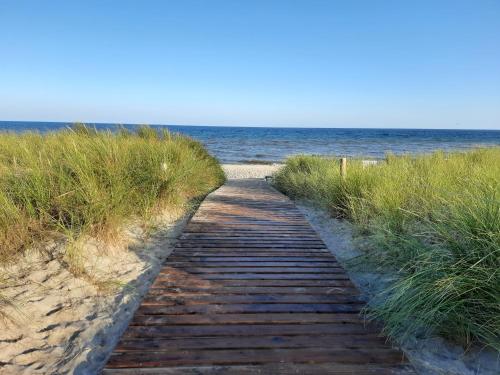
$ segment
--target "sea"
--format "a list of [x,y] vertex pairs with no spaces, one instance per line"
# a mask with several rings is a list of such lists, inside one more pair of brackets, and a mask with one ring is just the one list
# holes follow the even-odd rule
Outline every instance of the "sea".
[[[382,159],[387,154],[407,154],[428,153],[438,150],[448,151],[463,150],[481,146],[500,146],[500,130],[454,130],[347,128],[299,128],[203,126],[151,125],[156,128],[167,128],[171,131],[187,135],[202,142],[214,156],[224,163],[248,164],[257,163],[280,163],[289,156],[299,154],[312,154],[316,155],[358,157],[369,159]],[[70,127],[72,123],[53,122],[0,121],[0,131],[24,132],[29,131],[47,132]],[[117,130],[117,124],[96,123],[89,125],[101,130]],[[133,130],[138,125],[124,124],[126,128]]]

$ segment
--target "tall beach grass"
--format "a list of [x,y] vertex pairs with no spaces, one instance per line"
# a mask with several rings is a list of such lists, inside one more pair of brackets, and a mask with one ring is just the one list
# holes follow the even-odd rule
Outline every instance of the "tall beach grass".
[[44,134],[36,133],[0,133],[0,262],[8,262],[27,249],[40,247],[49,240],[66,239],[74,240],[86,235],[102,238],[110,237],[130,220],[149,218],[163,209],[177,209],[190,200],[204,195],[224,182],[224,174],[217,160],[209,155],[201,144],[189,138],[164,131],[159,132],[149,127],[143,126],[134,133],[121,128],[118,132],[98,131],[79,123],[71,129]]
[[311,200],[327,209],[334,215],[352,221],[371,246],[364,260],[396,276],[396,281],[381,295],[374,298],[368,315],[385,321],[385,332],[394,338],[403,339],[410,336],[439,334],[467,345],[477,342],[500,349],[500,148],[484,148],[466,152],[446,153],[440,152],[415,157],[407,156],[388,156],[385,162],[365,168],[360,160],[350,160],[345,180],[341,177],[337,160],[310,156],[291,157],[275,177],[276,186],[291,197]]

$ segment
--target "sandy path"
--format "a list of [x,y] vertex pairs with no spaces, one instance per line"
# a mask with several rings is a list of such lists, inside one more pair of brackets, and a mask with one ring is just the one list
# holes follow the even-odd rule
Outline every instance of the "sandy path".
[[225,172],[228,179],[249,178],[263,178],[267,176],[271,175],[284,165],[282,164],[272,164],[268,165],[260,164],[251,165],[241,164],[223,164],[222,166]]

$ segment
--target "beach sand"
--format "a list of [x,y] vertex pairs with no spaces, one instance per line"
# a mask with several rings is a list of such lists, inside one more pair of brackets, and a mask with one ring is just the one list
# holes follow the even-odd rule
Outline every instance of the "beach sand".
[[223,164],[222,166],[225,172],[228,179],[243,178],[264,178],[265,176],[269,176],[276,172],[284,164]]
[[120,248],[101,246],[90,238],[83,244],[85,257],[82,261],[86,274],[77,276],[69,270],[62,257],[64,248],[50,250],[44,253],[34,252],[23,257],[14,265],[0,269],[2,281],[0,295],[5,301],[1,307],[0,324],[0,374],[96,374],[106,361],[132,316],[140,301],[159,271],[161,265],[172,250],[178,236],[187,221],[187,215],[175,220],[164,219],[160,229],[151,237],[146,237],[140,226],[128,230],[124,239],[128,243]]

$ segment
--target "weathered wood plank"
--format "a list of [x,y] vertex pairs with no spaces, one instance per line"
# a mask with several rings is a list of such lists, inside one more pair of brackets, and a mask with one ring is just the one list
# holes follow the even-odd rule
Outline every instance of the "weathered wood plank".
[[299,363],[283,363],[231,365],[172,366],[166,367],[161,366],[152,368],[122,368],[114,369],[108,368],[104,369],[103,374],[114,375],[118,374],[131,375],[212,375],[253,375],[257,374],[262,375],[280,375],[289,374],[312,375],[402,375],[415,374],[407,365],[357,364],[346,364],[331,362],[318,364],[314,363],[301,364]]
[[230,364],[263,363],[291,362],[296,363],[320,363],[331,362],[347,364],[400,364],[403,358],[400,352],[388,348],[364,349],[354,349],[350,348],[342,349],[317,348],[297,349],[293,348],[287,349],[251,349],[219,350],[208,349],[200,350],[177,351],[140,353],[134,352],[114,352],[108,362],[108,367],[114,368],[133,367],[149,367],[175,365],[189,365],[210,363],[215,365]]
[[291,324],[320,323],[363,323],[361,318],[357,314],[347,313],[272,313],[220,314],[197,314],[175,315],[136,315],[130,325],[144,325],[142,326],[154,325],[197,324],[195,325],[208,324],[270,324],[287,323]]
[[159,276],[153,285],[158,285],[171,287],[174,286],[190,285],[194,287],[209,289],[215,287],[343,287],[345,286],[350,287],[354,286],[350,280],[326,280],[322,279],[318,280],[256,280],[246,280],[242,279],[236,280],[204,280],[200,278],[191,278],[189,283],[183,282],[183,280],[174,278],[162,278]]
[[198,261],[185,259],[183,260],[171,258],[168,264],[172,267],[186,269],[184,268],[197,267],[209,267],[213,268],[224,267],[224,268],[231,267],[248,267],[252,268],[257,267],[268,267],[272,268],[281,267],[314,268],[342,268],[338,263],[333,261],[319,262],[302,262],[280,261],[244,261],[243,259],[238,261],[209,261],[211,260]]
[[209,266],[199,267],[192,265],[184,266],[186,265],[178,266],[171,265],[170,267],[166,267],[162,269],[161,274],[168,274],[174,271],[180,271],[192,274],[198,274],[215,273],[219,274],[230,273],[251,273],[255,274],[270,273],[277,273],[281,274],[298,273],[304,274],[309,273],[319,274],[322,273],[326,274],[339,273],[344,274],[345,272],[341,267],[311,267],[289,266],[290,267],[282,266],[255,267],[248,266],[244,267],[226,266]]
[[289,256],[291,255],[283,256],[276,255],[266,256],[222,256],[218,254],[203,256],[186,256],[176,253],[169,257],[168,265],[174,262],[180,262],[184,261],[208,263],[209,262],[235,262],[242,264],[245,262],[300,262],[305,264],[309,262],[325,262],[339,264],[335,259],[328,255],[314,256],[310,253],[308,257],[296,256]]
[[174,279],[183,280],[195,278],[203,280],[348,280],[346,273],[339,274],[329,273],[325,275],[324,274],[304,273],[283,273],[279,274],[269,273],[229,273],[207,274],[200,274],[192,275],[181,270],[177,269],[175,273],[169,270],[160,273],[159,278],[170,280]]
[[122,338],[160,338],[165,337],[170,338],[174,337],[221,336],[255,336],[278,335],[289,336],[310,334],[325,335],[355,335],[376,334],[379,330],[370,329],[360,324],[342,323],[331,323],[327,324],[319,323],[313,324],[266,324],[252,325],[244,324],[222,325],[183,325],[161,326],[129,326]]
[[328,295],[332,294],[347,295],[355,296],[360,294],[355,287],[307,287],[285,286],[277,287],[255,286],[240,287],[226,286],[204,286],[200,285],[196,286],[168,286],[156,281],[149,291],[149,295],[170,295],[174,296],[179,295],[208,295],[227,294],[234,295],[279,294],[291,294],[295,296],[303,294],[308,295]]
[[340,339],[335,335],[321,335],[278,336],[268,335],[264,336],[212,337],[192,337],[179,339],[167,338],[157,338],[123,339],[116,349],[116,352],[139,351],[168,351],[172,350],[205,349],[205,348],[218,349],[235,349],[239,348],[243,349],[264,348],[304,348],[357,349],[367,349],[375,345],[380,345],[384,343],[382,338],[373,335],[344,336]]
[[304,294],[298,295],[288,294],[290,295],[282,294],[278,295],[266,294],[242,295],[212,295],[208,294],[199,296],[175,295],[157,294],[148,294],[144,299],[142,305],[175,305],[180,304],[184,305],[197,304],[243,304],[266,303],[278,303],[282,304],[287,303],[346,303],[348,304],[361,302],[359,298],[351,295],[337,294],[313,295]]
[[183,306],[181,305],[170,306],[152,305],[141,305],[135,314],[141,315],[168,314],[199,314],[222,313],[314,313],[359,313],[364,305],[362,304],[323,304],[319,303],[311,304],[306,304],[302,303],[294,304],[253,303],[254,304],[234,304],[190,305]]

